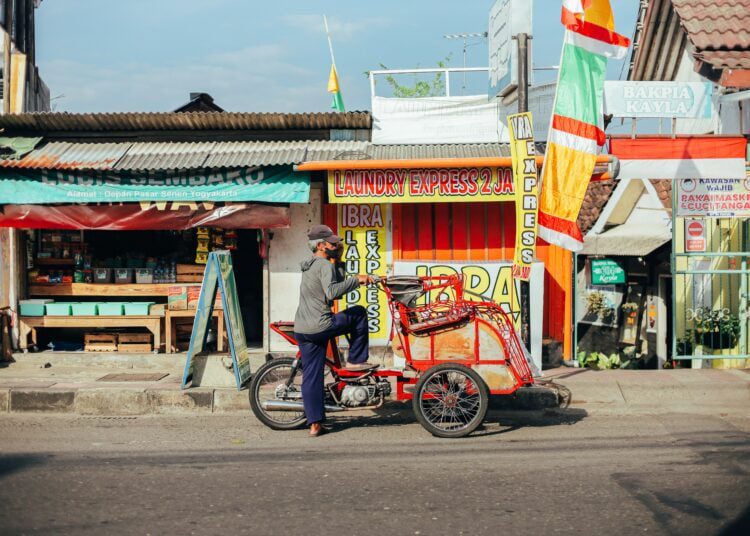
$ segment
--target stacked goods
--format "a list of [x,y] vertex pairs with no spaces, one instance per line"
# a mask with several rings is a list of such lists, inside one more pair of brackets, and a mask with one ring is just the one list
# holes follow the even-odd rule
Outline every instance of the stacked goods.
[[[32,258],[30,265],[36,267],[28,272],[29,281],[33,283],[55,284],[66,283],[71,283],[76,279],[85,279],[83,270],[87,260],[90,268],[90,258],[85,255],[86,245],[81,241],[81,232],[63,231],[40,231],[40,235],[36,257],[33,258],[33,251],[27,250],[27,256]],[[30,248],[33,248],[35,244],[32,240]]]
[[208,258],[209,248],[211,240],[210,231],[208,227],[198,227],[196,238],[197,238],[195,264],[206,264]]

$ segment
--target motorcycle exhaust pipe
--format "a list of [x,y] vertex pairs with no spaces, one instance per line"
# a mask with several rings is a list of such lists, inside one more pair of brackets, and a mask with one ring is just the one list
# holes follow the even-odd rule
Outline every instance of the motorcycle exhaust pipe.
[[[279,411],[302,412],[305,410],[302,402],[278,400],[265,400],[261,402],[261,406],[264,410],[271,411]],[[338,412],[345,411],[345,409],[337,406],[325,405],[325,412]]]

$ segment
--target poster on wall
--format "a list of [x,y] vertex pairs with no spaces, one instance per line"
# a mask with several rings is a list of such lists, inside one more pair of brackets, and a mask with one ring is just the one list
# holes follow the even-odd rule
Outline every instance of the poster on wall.
[[684,217],[750,218],[750,176],[743,179],[682,179],[677,181],[677,217]]
[[[515,321],[516,329],[520,329],[520,281],[512,277],[512,262],[495,262],[409,261],[395,261],[394,266],[394,275],[438,276],[462,274],[465,278],[464,289],[483,296],[499,305]],[[531,267],[529,283],[530,317],[530,333],[531,353],[536,364],[541,367],[541,347],[544,301],[544,263],[534,262]],[[476,300],[482,299],[466,294],[465,299]],[[432,301],[439,296],[431,296]]]
[[[344,250],[342,259],[347,275],[363,274],[385,276],[389,264],[390,244],[389,231],[390,209],[386,204],[351,204],[338,206],[338,233],[344,241]],[[368,327],[371,344],[383,344],[387,341],[390,326],[386,296],[374,286],[363,286],[343,296],[341,307],[361,305],[367,309],[368,317]]]
[[577,322],[597,326],[610,327],[614,328],[619,326],[620,318],[620,307],[624,294],[624,286],[613,284],[601,284],[594,276],[592,269],[593,260],[586,263],[585,268],[578,273],[576,285],[581,291],[576,294],[576,304]]

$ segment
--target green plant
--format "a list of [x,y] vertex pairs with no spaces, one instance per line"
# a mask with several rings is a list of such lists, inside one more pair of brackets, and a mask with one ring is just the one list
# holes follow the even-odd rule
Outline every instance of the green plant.
[[587,367],[600,370],[609,369],[621,368],[622,363],[619,354],[613,353],[608,356],[606,354],[599,352],[592,352],[588,353],[583,351],[578,353],[577,358],[580,367]]
[[588,311],[605,320],[609,319],[614,313],[614,309],[609,302],[609,301],[604,293],[600,291],[593,291],[588,294],[586,298]]
[[677,339],[677,346],[676,350],[679,355],[693,355],[693,347],[696,340],[696,336],[695,332],[691,329],[687,329],[684,334],[684,336]]
[[[392,88],[394,97],[399,98],[416,98],[438,96],[444,96],[446,92],[445,80],[443,73],[436,73],[431,81],[415,80],[414,85],[411,86],[400,84],[393,75],[386,75],[385,80]],[[450,62],[451,54],[436,63],[438,68],[446,68]],[[381,63],[380,67],[387,70],[387,66]]]
[[708,307],[703,307],[697,310],[694,322],[695,342],[701,344],[714,348],[730,348],[736,345],[737,339],[740,333],[740,322],[738,316],[732,313],[727,309],[721,309],[713,310]]
[[638,307],[639,307],[637,303],[633,302],[627,302],[621,305],[621,307],[624,313],[628,314],[637,311]]

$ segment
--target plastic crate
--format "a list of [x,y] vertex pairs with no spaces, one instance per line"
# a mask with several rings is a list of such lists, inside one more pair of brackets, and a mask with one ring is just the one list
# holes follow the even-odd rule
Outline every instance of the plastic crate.
[[104,316],[122,316],[124,313],[124,302],[103,302],[98,304],[98,311],[99,315]]
[[46,315],[53,316],[70,316],[71,314],[72,304],[63,302],[51,302],[46,304],[45,308],[46,310]]
[[114,274],[114,284],[129,284],[133,282],[134,274],[134,270],[131,268],[117,268],[113,270]]
[[155,302],[125,302],[124,307],[125,315],[134,316],[145,316],[149,314],[149,307]]
[[28,300],[20,300],[19,304],[20,306],[20,316],[45,316],[46,303],[50,303],[54,300],[48,299],[30,299]]
[[99,302],[83,302],[81,303],[76,303],[72,304],[72,316],[94,316],[98,314],[98,310]]
[[135,280],[137,284],[149,284],[153,283],[153,269],[149,268],[139,268],[135,270]]
[[112,270],[108,268],[94,268],[93,271],[93,279],[94,283],[105,284],[112,282]]

